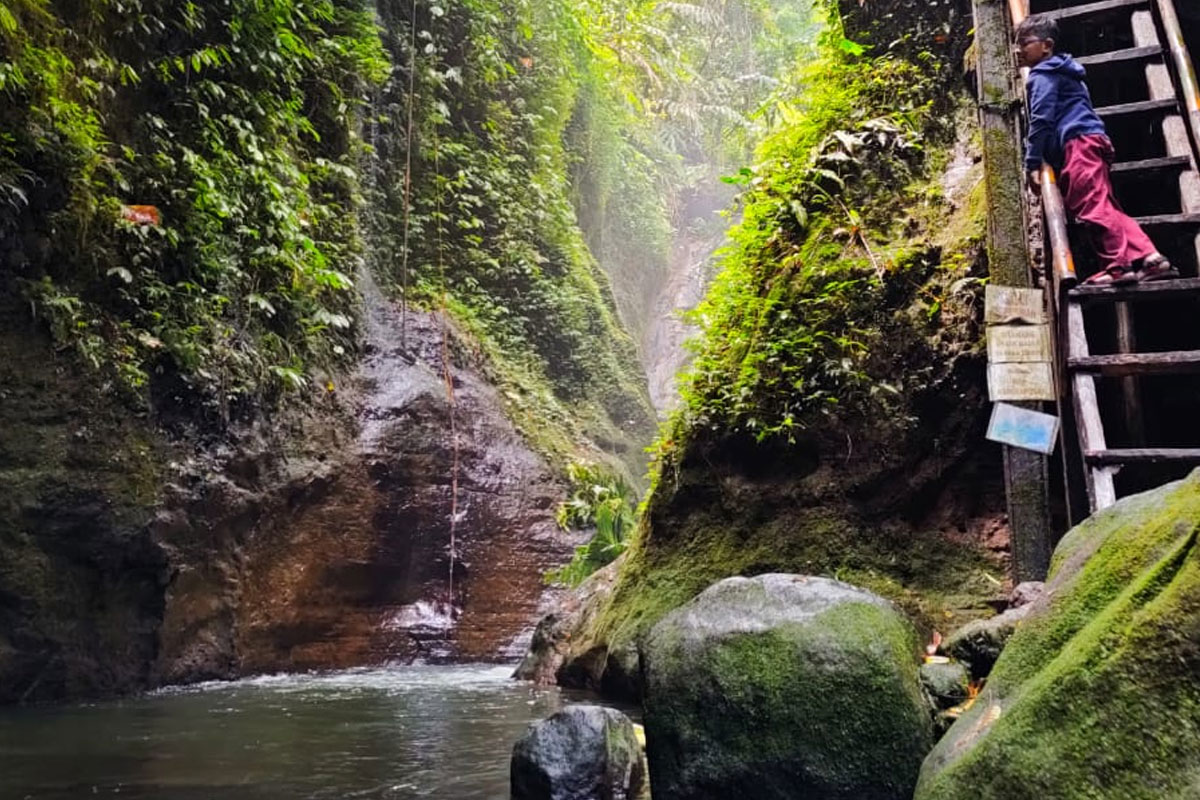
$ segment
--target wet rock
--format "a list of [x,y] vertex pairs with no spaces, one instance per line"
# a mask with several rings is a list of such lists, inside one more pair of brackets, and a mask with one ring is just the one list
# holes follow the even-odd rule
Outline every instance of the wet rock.
[[[441,662],[497,659],[545,605],[544,573],[569,559],[572,547],[554,522],[554,508],[564,494],[560,479],[507,419],[502,399],[435,314],[408,313],[406,350],[398,347],[399,311],[367,286],[369,351],[354,374],[335,377],[335,387],[301,407],[211,426],[180,411],[135,412],[104,393],[28,319],[28,310],[0,285],[0,671],[0,705],[129,692],[153,686],[276,671],[341,668],[420,658]],[[454,402],[447,396],[442,332],[449,334]]]
[[561,535],[552,516],[563,491],[559,480],[507,419],[498,393],[470,363],[449,363],[455,397],[447,395],[442,335],[457,336],[434,315],[411,311],[406,318],[407,348],[399,348],[400,312],[366,281],[368,354],[322,414],[298,421],[288,436],[276,424],[240,443],[215,473],[176,501],[186,509],[180,527],[159,531],[159,540],[172,544],[187,572],[168,591],[158,672],[163,682],[185,682],[208,677],[212,668],[237,674],[347,667],[422,659],[431,663],[497,659],[536,616],[547,591],[542,575],[569,558],[572,544]]
[[618,573],[626,558],[622,556],[586,579],[581,585],[561,598],[557,610],[543,619],[537,627],[531,647],[514,675],[517,679],[530,680],[547,685],[555,683],[572,688],[578,688],[601,692],[608,663],[608,646],[579,650],[579,644],[588,640],[583,634],[583,628],[593,619],[596,612],[611,596]]
[[1045,584],[1041,582],[1024,582],[1015,587],[1009,598],[1009,609],[994,617],[969,623],[956,631],[946,639],[941,648],[941,652],[966,664],[971,676],[978,681],[988,676],[1005,646],[1029,611],[1032,604],[1039,600],[1045,593]]
[[569,631],[568,616],[557,611],[544,616],[538,623],[533,635],[529,650],[515,671],[513,677],[518,680],[531,681],[540,685],[554,685],[556,673],[562,663],[562,649]]
[[645,779],[641,751],[633,723],[617,710],[596,706],[579,705],[570,707],[534,725],[514,747],[510,771],[512,800],[630,800],[638,796]]
[[1187,479],[1138,496],[1126,498],[1068,533],[1055,551],[1045,594],[1034,603],[994,668],[983,694],[951,729],[926,760],[915,800],[1063,800],[1086,797],[1096,800],[1151,800],[1195,797],[1200,766],[1200,730],[1196,709],[1200,708],[1200,552],[1200,470]]
[[932,700],[937,710],[944,710],[959,705],[968,699],[970,678],[965,666],[957,661],[948,663],[925,663],[919,669],[920,682]]
[[600,687],[601,695],[619,702],[639,702],[642,694],[641,661],[640,651],[632,641],[625,641],[615,645],[608,651]]
[[931,719],[917,677],[918,644],[912,628],[886,600],[847,584],[823,578],[773,574],[722,580],[654,626],[644,647],[646,730],[652,789],[656,796],[680,800],[723,797],[806,798],[813,800],[909,800],[921,761],[931,745]]
[[972,677],[979,681],[988,676],[1006,644],[1016,630],[1018,625],[1028,613],[1030,606],[1026,605],[1009,610],[992,618],[972,622],[958,629],[943,642],[941,652],[967,665]]
[[128,409],[102,399],[67,358],[58,356],[28,317],[12,288],[0,283],[0,703],[52,701],[70,695],[106,695],[144,687],[154,655],[163,588],[169,578],[166,555],[145,530],[152,513],[146,508],[160,497],[163,455],[152,434]]

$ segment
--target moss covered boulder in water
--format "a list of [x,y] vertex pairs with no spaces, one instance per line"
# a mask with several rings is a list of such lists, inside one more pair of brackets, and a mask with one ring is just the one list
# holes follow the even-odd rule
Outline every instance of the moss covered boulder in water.
[[511,800],[634,800],[644,787],[644,770],[641,751],[633,723],[623,714],[613,709],[590,705],[575,705],[567,708],[532,726],[514,746],[510,767]]
[[775,574],[723,580],[659,622],[651,631],[644,649],[646,732],[653,796],[682,800],[698,798],[804,798],[808,800],[910,800],[921,761],[931,745],[931,721],[916,677],[918,644],[910,625],[887,601],[861,589],[830,579]]
[[1068,534],[1056,551],[1045,595],[1036,602],[1000,657],[978,702],[950,730],[924,764],[917,800],[1043,800],[1087,798],[1094,800],[1159,800],[1163,798],[1200,798],[1200,583],[1200,552],[1195,544],[1200,527],[1200,474],[1199,470],[1183,481],[1128,499],[1095,516]]

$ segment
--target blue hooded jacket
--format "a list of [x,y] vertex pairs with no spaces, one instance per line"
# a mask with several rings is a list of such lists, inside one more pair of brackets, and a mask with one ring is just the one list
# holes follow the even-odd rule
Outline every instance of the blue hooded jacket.
[[1057,54],[1032,67],[1027,84],[1030,117],[1024,167],[1030,171],[1040,169],[1043,160],[1060,169],[1066,143],[1072,139],[1089,134],[1106,134],[1104,123],[1094,110],[1088,89],[1084,81],[1086,70],[1068,54]]

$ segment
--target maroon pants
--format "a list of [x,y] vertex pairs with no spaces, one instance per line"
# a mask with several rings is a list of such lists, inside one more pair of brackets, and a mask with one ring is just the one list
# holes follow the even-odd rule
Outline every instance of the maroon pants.
[[1113,267],[1129,268],[1133,263],[1158,251],[1138,224],[1122,211],[1113,191],[1109,169],[1114,157],[1113,145],[1107,136],[1096,134],[1076,137],[1065,144],[1065,160],[1060,179],[1066,211],[1086,228],[1090,235],[1102,269]]

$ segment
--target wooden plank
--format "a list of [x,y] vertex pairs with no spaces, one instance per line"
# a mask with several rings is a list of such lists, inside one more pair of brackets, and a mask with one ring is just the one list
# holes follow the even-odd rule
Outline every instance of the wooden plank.
[[[1179,86],[1181,98],[1188,113],[1186,118],[1191,131],[1193,142],[1200,142],[1200,84],[1177,11],[1174,0],[1157,0],[1159,16],[1175,68],[1175,76]],[[1188,0],[1189,5],[1193,5],[1196,0]]]
[[1097,374],[1107,377],[1120,377],[1132,375],[1177,374],[1200,372],[1200,351],[1175,351],[1167,352],[1074,357],[1068,360],[1068,369],[1083,373]]
[[1200,213],[1187,213],[1183,214],[1171,214],[1140,217],[1135,218],[1138,223],[1143,227],[1184,226],[1189,226],[1200,227]]
[[1096,109],[1097,114],[1103,118],[1144,114],[1163,114],[1178,110],[1178,102],[1174,97],[1170,98],[1144,101],[1101,107]]
[[[1080,448],[1084,452],[1100,452],[1108,449],[1097,397],[1094,377],[1086,374],[1076,374],[1072,378],[1074,408]],[[1088,494],[1093,513],[1117,502],[1112,472],[1106,468],[1096,468],[1086,465],[1085,470]],[[1068,361],[1088,357],[1090,352],[1087,340],[1082,307],[1077,303],[1069,301],[1067,309],[1067,349]]]
[[1131,449],[1117,449],[1086,452],[1085,458],[1090,464],[1107,465],[1146,463],[1200,463],[1200,448],[1133,448]]
[[1104,65],[1126,63],[1158,57],[1163,54],[1163,48],[1158,45],[1136,47],[1079,57],[1074,60],[1085,66],[1092,67]]
[[1043,164],[1041,172],[1041,192],[1042,206],[1053,266],[1053,284],[1056,309],[1061,297],[1062,290],[1078,284],[1078,277],[1070,245],[1065,206],[1057,182],[1057,176],[1051,165]]
[[1070,291],[1068,297],[1072,300],[1085,302],[1143,301],[1179,299],[1194,296],[1200,297],[1200,279],[1178,279],[1144,283],[1122,287],[1080,285]]
[[[1142,399],[1139,380],[1135,375],[1120,378],[1121,384],[1122,408],[1126,432],[1131,442],[1138,447],[1146,442]],[[1131,304],[1127,302],[1117,302],[1115,306],[1117,329],[1117,351],[1121,354],[1133,354],[1137,352],[1136,338]]]
[[1097,14],[1127,8],[1132,9],[1145,6],[1149,0],[1102,0],[1101,2],[1097,2],[1045,12],[1046,16],[1059,20]]
[[1169,156],[1165,157],[1116,163],[1111,166],[1111,173],[1115,175],[1122,175],[1127,173],[1154,172],[1177,169],[1182,170],[1190,168],[1191,164],[1190,158],[1186,156]]
[[[1017,287],[1034,287],[1021,185],[1025,178],[1019,147],[1014,146],[1020,139],[1015,111],[1018,96],[1013,65],[1010,10],[1005,0],[972,0],[977,58],[978,97],[988,99],[979,108],[988,212],[987,250],[991,283]],[[1045,580],[1055,534],[1050,508],[1049,461],[1045,455],[1006,446],[1002,448],[1009,522],[1012,532],[1012,560],[1016,581]]]

